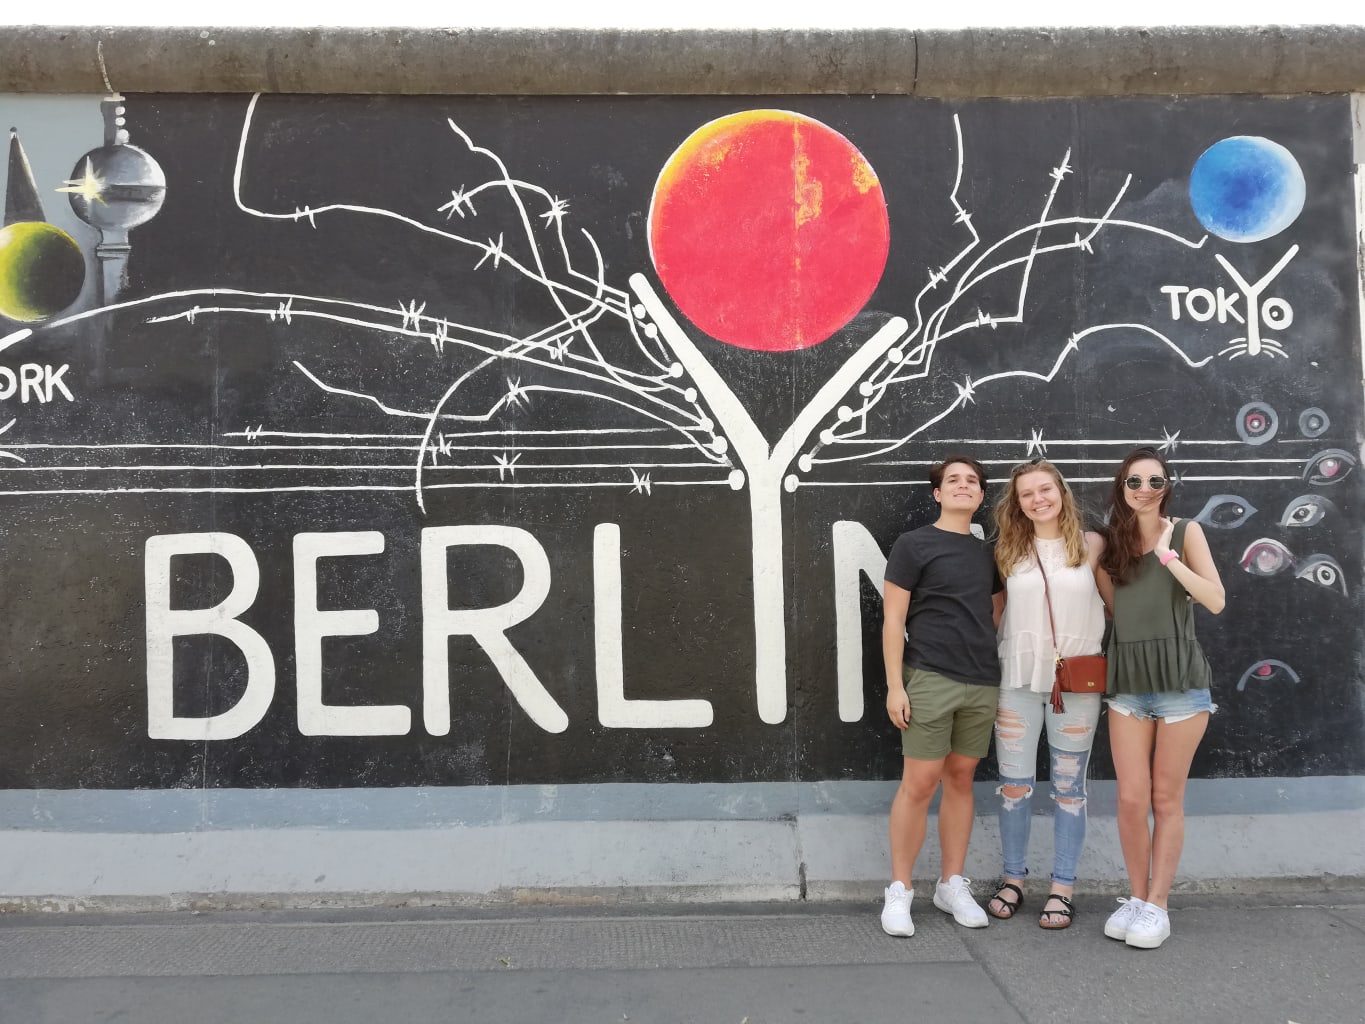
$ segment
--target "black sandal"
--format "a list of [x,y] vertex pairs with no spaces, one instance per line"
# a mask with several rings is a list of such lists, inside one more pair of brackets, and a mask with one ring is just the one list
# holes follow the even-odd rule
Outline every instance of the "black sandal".
[[[1074,907],[1071,899],[1064,895],[1057,893],[1050,893],[1043,909],[1040,913],[1039,926],[1046,930],[1062,930],[1071,926],[1074,911]],[[1048,905],[1053,901],[1057,901],[1064,905],[1061,909],[1049,909]],[[1064,919],[1060,924],[1048,922],[1050,917],[1060,917]]]
[[[1019,886],[1007,881],[1001,884],[997,892],[987,904],[987,911],[992,917],[1003,920],[1007,920],[1013,917],[1023,904],[1023,893]],[[1008,890],[1017,897],[1011,902],[1001,896]],[[998,903],[1004,910],[1000,914],[991,909],[990,903]]]

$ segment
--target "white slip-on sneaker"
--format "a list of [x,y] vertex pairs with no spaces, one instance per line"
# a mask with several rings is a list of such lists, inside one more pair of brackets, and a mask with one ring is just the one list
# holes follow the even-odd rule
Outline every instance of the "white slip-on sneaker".
[[1146,904],[1143,900],[1133,897],[1127,899],[1119,898],[1120,907],[1109,916],[1104,927],[1104,933],[1107,937],[1120,941],[1125,941],[1130,927],[1137,918]]
[[900,881],[895,881],[884,890],[885,901],[880,920],[883,931],[888,935],[909,937],[914,935],[914,926],[910,912],[911,902],[913,898],[913,889],[907,889]]
[[985,927],[990,923],[985,910],[975,901],[970,888],[970,880],[964,878],[960,875],[953,875],[949,879],[937,883],[933,900],[935,907],[952,915],[957,923],[965,927],[976,928]]
[[1128,946],[1150,949],[1158,948],[1171,934],[1168,911],[1151,903],[1146,903],[1138,917],[1129,925],[1125,941]]

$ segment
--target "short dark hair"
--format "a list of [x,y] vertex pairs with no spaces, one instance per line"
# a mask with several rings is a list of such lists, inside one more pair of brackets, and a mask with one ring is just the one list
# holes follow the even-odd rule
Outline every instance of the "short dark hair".
[[941,489],[944,474],[948,466],[955,463],[968,465],[976,474],[983,491],[988,480],[984,466],[976,459],[964,454],[950,454],[931,466],[929,478],[933,489]]

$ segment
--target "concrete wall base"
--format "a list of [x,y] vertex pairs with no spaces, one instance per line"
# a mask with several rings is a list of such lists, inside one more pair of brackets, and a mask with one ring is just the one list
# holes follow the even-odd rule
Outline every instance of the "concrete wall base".
[[[0,911],[220,909],[275,907],[442,906],[495,903],[687,902],[876,899],[887,878],[886,813],[895,783],[720,784],[713,786],[512,787],[488,790],[131,792],[11,791],[0,794]],[[1342,880],[1365,883],[1365,783],[1353,778],[1193,781],[1187,795],[1187,834],[1180,875],[1185,890],[1243,891],[1290,885],[1317,892]],[[1113,782],[1093,782],[1081,887],[1090,892],[1124,892],[1125,877],[1115,824]],[[994,784],[981,782],[968,874],[985,883],[999,874]],[[1050,800],[1037,800],[1031,855],[1035,877],[1043,885],[1051,852]],[[938,867],[932,832],[916,873],[930,880]],[[197,802],[199,821],[191,823],[185,801]]]

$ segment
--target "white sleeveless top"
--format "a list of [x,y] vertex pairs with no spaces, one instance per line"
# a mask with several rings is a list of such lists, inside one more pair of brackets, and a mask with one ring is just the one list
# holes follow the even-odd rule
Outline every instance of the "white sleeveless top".
[[[1042,577],[1036,562],[1032,559],[1015,567],[1005,581],[1007,594],[1006,608],[998,631],[998,648],[1002,674],[1001,687],[1029,689],[1039,693],[1050,693],[1055,675],[1054,650]],[[1065,566],[1065,539],[1039,539],[1036,546],[1047,573],[1057,634],[1057,649],[1063,657],[1100,654],[1104,624],[1103,604],[1088,562],[1076,567]]]

